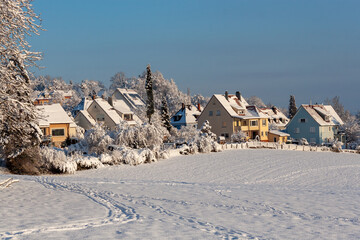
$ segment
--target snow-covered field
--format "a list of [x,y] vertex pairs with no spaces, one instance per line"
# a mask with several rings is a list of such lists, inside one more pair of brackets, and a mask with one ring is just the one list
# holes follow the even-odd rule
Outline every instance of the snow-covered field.
[[111,166],[99,169],[78,172],[74,175],[40,176],[15,176],[0,172],[0,182],[10,177],[21,180],[9,187],[0,189],[0,238],[5,239],[244,239],[360,239],[360,154],[308,152],[268,150],[260,150],[234,150],[217,153],[176,157],[156,163],[136,166]]

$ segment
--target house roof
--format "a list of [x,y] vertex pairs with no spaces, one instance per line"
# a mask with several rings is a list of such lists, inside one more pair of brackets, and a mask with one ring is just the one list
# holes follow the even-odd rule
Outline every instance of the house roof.
[[215,94],[212,96],[214,96],[231,116],[235,118],[246,119],[264,118],[268,118],[268,116],[263,113],[260,109],[255,106],[249,106],[245,100],[241,95],[241,101],[234,95],[228,95],[228,100],[226,100],[225,96],[220,94]]
[[269,130],[269,133],[280,136],[290,136],[290,134],[277,130]]
[[122,120],[120,116],[110,104],[105,100],[101,98],[95,98],[97,99],[93,100],[109,117],[115,124],[119,124]]
[[[197,118],[201,113],[201,109],[200,107],[200,112],[198,108],[192,105],[186,105],[183,109],[183,106],[177,113],[173,115],[171,119],[171,124],[173,125],[184,124],[192,124],[197,123]],[[180,119],[177,121],[174,120],[175,115],[176,116],[180,116]]]
[[93,119],[89,113],[85,110],[81,110],[80,109],[79,114],[82,114],[87,121],[92,125],[95,125],[96,123],[95,119]]
[[122,95],[128,102],[131,106],[130,107],[132,108],[136,108],[141,106],[145,106],[145,102],[141,99],[140,95],[135,91],[131,89],[119,88],[117,88],[116,91],[120,92]]
[[113,104],[114,109],[122,113],[123,114],[133,114],[133,113],[130,108],[126,102],[121,99],[119,100],[113,100],[112,104]]
[[68,115],[65,111],[60,104],[54,104],[50,105],[39,105],[35,107],[40,111],[39,122],[39,126],[42,127],[46,127],[50,125],[51,124],[56,124],[69,123],[71,127],[75,127],[76,125],[73,121]]
[[93,101],[94,100],[90,99],[83,97],[85,98],[82,98],[81,102],[75,107],[74,107],[73,111],[79,110],[77,111],[83,110],[87,110],[89,106],[90,106]]
[[283,122],[277,122],[275,121],[274,123],[279,126],[285,126],[289,120],[278,108],[274,107],[270,108],[261,108],[261,111],[265,114],[271,119],[277,120],[278,119],[282,119],[285,121]]
[[335,111],[331,105],[306,105],[304,104],[300,106],[304,109],[304,110],[308,112],[311,117],[321,126],[336,125],[343,125],[344,123]]

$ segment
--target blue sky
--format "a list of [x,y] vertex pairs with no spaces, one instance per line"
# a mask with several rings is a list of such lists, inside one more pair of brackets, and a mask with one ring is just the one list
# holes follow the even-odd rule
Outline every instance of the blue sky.
[[297,104],[322,102],[326,98],[338,95],[346,108],[354,112],[360,109],[360,44],[360,1],[354,0],[230,0],[225,1],[203,0],[160,0],[154,1],[146,0],[63,0],[59,1],[35,0],[33,4],[36,12],[41,14],[45,31],[39,36],[30,39],[33,49],[44,52],[44,59],[39,63],[46,68],[36,71],[37,75],[61,76],[67,81],[79,82],[84,79],[100,80],[108,87],[110,78],[117,72],[122,71],[129,77],[141,74],[150,62],[153,71],[158,70],[167,78],[173,78],[181,90],[185,91],[189,87],[192,93],[200,93],[207,96],[227,90],[231,93],[240,90],[245,97],[255,95],[280,107],[287,107],[290,93],[295,95]]

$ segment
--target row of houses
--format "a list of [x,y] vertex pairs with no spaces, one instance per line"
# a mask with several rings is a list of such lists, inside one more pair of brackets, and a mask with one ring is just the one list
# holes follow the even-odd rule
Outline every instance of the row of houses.
[[190,125],[200,127],[207,119],[212,127],[212,131],[219,137],[224,137],[226,142],[230,142],[233,134],[241,131],[246,134],[246,139],[258,139],[264,142],[286,142],[290,136],[294,140],[306,139],[308,143],[316,145],[328,144],[336,140],[345,141],[344,135],[339,131],[339,127],[344,124],[332,106],[319,104],[313,105],[301,105],[294,117],[290,120],[276,107],[268,108],[261,108],[249,105],[238,90],[234,95],[227,93],[223,94],[214,94],[204,109],[196,108],[183,108],[171,118],[171,123],[178,128],[182,125]]
[[[178,112],[171,117],[171,124],[178,129],[184,126],[190,126],[199,129],[205,121],[209,121],[213,132],[219,137],[230,143],[232,134],[240,132],[244,133],[246,139],[257,139],[264,142],[286,142],[288,138],[299,139],[305,138],[309,143],[318,145],[332,142],[334,139],[344,140],[344,136],[340,134],[339,129],[343,122],[330,105],[301,105],[294,117],[290,120],[277,107],[267,108],[260,108],[248,103],[238,90],[235,94],[229,94],[226,90],[225,94],[214,94],[205,107],[182,104]],[[118,88],[108,99],[97,97],[85,98],[73,109],[72,116],[68,116],[60,104],[42,105],[36,106],[46,114],[40,121],[40,126],[44,134],[54,145],[59,146],[67,139],[75,136],[77,125],[87,130],[100,122],[112,130],[123,121],[127,122],[130,126],[142,122],[135,113],[138,108],[146,104],[134,90]]]

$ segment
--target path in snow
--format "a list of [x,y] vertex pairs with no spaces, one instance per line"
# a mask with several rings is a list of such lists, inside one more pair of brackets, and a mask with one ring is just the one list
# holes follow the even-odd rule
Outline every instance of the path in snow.
[[[354,239],[360,238],[359,204],[360,198],[360,156],[353,154],[318,153],[268,150],[235,150],[220,153],[178,157],[156,163],[137,166],[115,166],[94,170],[79,172],[75,175],[48,176],[44,177],[17,176],[21,182],[0,191],[0,200],[4,205],[0,210],[0,215],[9,220],[0,224],[0,239],[45,239],[51,237],[61,239],[114,239],[118,238],[139,239]],[[0,175],[0,181],[9,177],[9,175]]]

